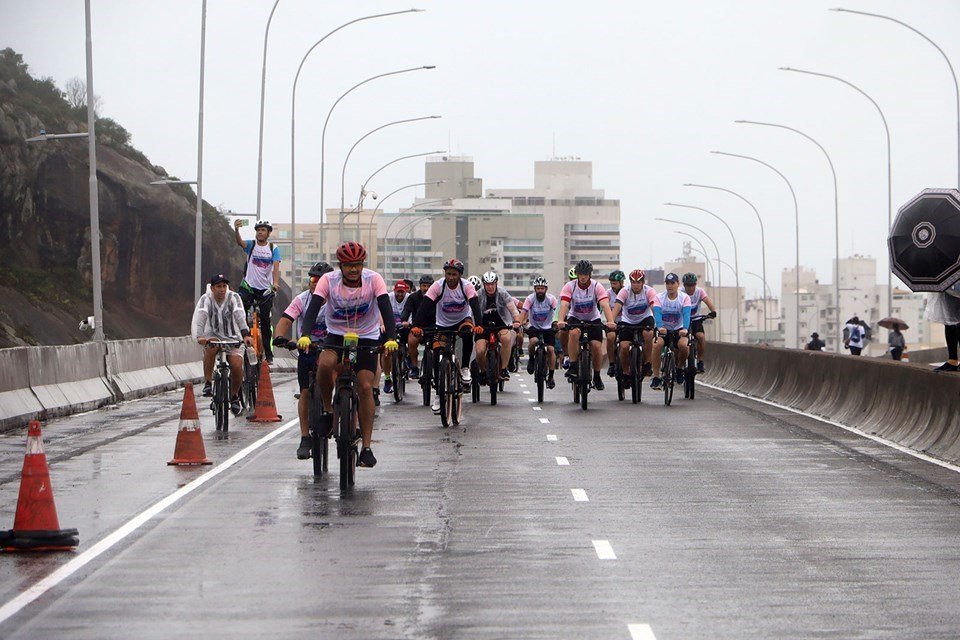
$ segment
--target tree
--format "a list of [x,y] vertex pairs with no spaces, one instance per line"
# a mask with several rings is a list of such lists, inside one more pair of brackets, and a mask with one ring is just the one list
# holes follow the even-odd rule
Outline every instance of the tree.
[[[80,77],[76,76],[67,81],[65,88],[66,97],[69,104],[74,110],[79,111],[85,110],[87,103],[87,94],[85,82]],[[98,117],[102,110],[103,103],[101,96],[94,94],[94,115]]]

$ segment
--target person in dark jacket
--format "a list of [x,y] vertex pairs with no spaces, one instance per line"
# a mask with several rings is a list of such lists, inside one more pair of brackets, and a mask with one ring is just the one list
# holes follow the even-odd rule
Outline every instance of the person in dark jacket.
[[889,351],[893,360],[900,361],[906,347],[905,340],[899,325],[895,325],[888,335],[888,343]]
[[434,278],[430,275],[422,275],[419,280],[419,288],[408,296],[401,317],[401,325],[406,335],[408,350],[408,366],[410,379],[418,379],[420,375],[418,347],[420,342],[418,337],[409,332],[409,328],[416,316],[417,312],[423,301],[426,293],[434,282]]
[[820,339],[818,334],[819,333],[815,332],[810,335],[811,339],[806,346],[806,350],[817,351],[823,351],[826,345],[824,341]]

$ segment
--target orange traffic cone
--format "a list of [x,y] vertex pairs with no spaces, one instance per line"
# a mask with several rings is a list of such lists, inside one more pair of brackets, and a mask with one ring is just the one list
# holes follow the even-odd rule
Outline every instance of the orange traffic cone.
[[0,547],[5,551],[31,551],[70,550],[79,544],[78,529],[60,529],[50,481],[49,472],[43,447],[40,422],[31,420],[28,430],[27,450],[24,460],[14,525],[12,530],[0,533]]
[[902,351],[901,361],[904,362],[910,362],[908,349],[904,348],[903,353]]
[[206,457],[192,383],[184,386],[184,394],[176,443],[174,457],[167,465],[208,465],[213,463]]
[[274,396],[269,371],[264,361],[260,369],[260,375],[257,393],[257,397],[254,414],[252,416],[248,416],[247,420],[257,422],[274,422],[281,421],[282,417],[277,414]]

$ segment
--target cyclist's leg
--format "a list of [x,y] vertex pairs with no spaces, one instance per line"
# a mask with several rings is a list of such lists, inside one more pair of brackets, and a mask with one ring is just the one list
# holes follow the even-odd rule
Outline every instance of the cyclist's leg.
[[297,374],[300,391],[300,397],[298,401],[298,416],[301,436],[306,438],[309,434],[308,414],[309,400],[310,400],[309,391],[310,382],[315,373],[317,359],[316,354],[300,352],[298,356],[298,369]]
[[579,342],[581,329],[577,328],[578,329],[570,329],[567,331],[568,339],[565,345],[570,364],[570,372],[576,369],[573,365],[577,363],[579,356]]
[[622,334],[618,336],[619,342],[619,352],[622,372],[626,375],[631,375],[637,373],[630,370],[629,354],[629,350],[631,342],[623,338],[626,337]]
[[695,333],[695,338],[697,342],[698,360],[700,361],[704,361],[705,349],[706,342],[705,333],[702,331]]
[[470,359],[474,348],[474,344],[471,339],[474,325],[470,319],[460,324],[459,329],[461,340],[461,356],[460,367],[469,367]]
[[590,337],[590,343],[592,363],[594,372],[599,373],[602,367],[602,358],[604,350],[604,333],[603,328],[600,324],[590,325],[588,330]]
[[613,367],[616,354],[616,331],[605,331],[605,339],[606,353],[609,366]]
[[252,305],[254,298],[254,292],[246,286],[244,281],[239,288],[238,286],[237,292],[241,299],[244,309],[244,314],[248,313]]
[[475,338],[475,358],[478,370],[485,373],[487,366],[486,360],[487,344],[488,339],[486,331],[484,334],[477,335]]
[[528,356],[532,357],[534,352],[534,348],[540,339],[540,332],[535,330],[531,329],[528,330],[529,338],[527,345],[527,350]]
[[682,365],[678,364],[678,368],[681,366],[685,366],[686,361],[689,354],[688,339],[687,337],[680,337],[679,334],[676,341],[677,359],[677,363],[685,363]]
[[498,333],[498,338],[501,344],[500,357],[501,362],[500,367],[502,371],[508,368],[512,353],[513,343],[513,339],[516,334],[512,329],[501,329]]
[[243,371],[243,358],[241,348],[231,350],[227,358],[231,371],[231,397],[238,395],[243,381],[244,372]]
[[[336,373],[336,366],[338,359],[338,352],[332,349],[324,349],[318,357],[316,377],[322,403],[325,411],[332,414],[332,396],[335,383]],[[342,336],[329,335],[326,340],[325,345],[332,346],[342,346]]]
[[659,378],[661,375],[661,355],[667,336],[666,336],[651,332],[652,334],[650,341],[651,347],[649,351],[651,364],[653,369],[653,374],[655,378]]
[[259,324],[260,326],[261,340],[263,347],[264,357],[269,360],[273,359],[272,340],[271,313],[273,302],[276,296],[268,296],[265,299],[261,293],[260,299]]
[[420,339],[411,332],[410,331],[407,340],[407,351],[411,366],[415,368],[419,369],[419,354],[418,350],[420,343]]
[[205,384],[211,383],[212,379],[213,371],[216,360],[217,353],[217,349],[208,345],[204,347],[203,358],[203,366],[204,380]]

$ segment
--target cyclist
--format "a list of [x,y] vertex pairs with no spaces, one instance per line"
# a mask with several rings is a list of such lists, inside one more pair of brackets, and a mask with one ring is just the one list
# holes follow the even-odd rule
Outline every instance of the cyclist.
[[[313,290],[322,276],[334,270],[329,264],[321,261],[315,264],[309,271],[309,285],[307,289],[295,297],[284,311],[275,329],[276,336],[273,340],[273,346],[286,347],[289,341],[286,337],[291,327],[296,322],[296,336],[303,334],[302,327],[303,316],[310,302]],[[298,404],[298,414],[301,438],[297,451],[297,458],[302,460],[310,458],[311,448],[308,419],[309,395],[310,383],[316,372],[317,351],[313,350],[299,351],[297,375],[300,392]],[[322,344],[328,334],[324,314],[320,313],[309,333],[313,344]]]
[[[692,305],[690,298],[685,292],[680,291],[680,277],[674,273],[669,273],[665,278],[665,291],[657,295],[662,309],[662,323],[657,333],[669,342],[675,351],[678,363],[685,363],[688,353],[688,343],[687,336],[690,324]],[[659,358],[654,360],[655,373],[651,383],[651,388],[657,390],[661,388],[659,365]],[[682,384],[684,380],[683,366],[677,366],[676,371],[676,382]]]
[[[624,283],[626,276],[622,270],[618,269],[611,272],[608,277],[610,285],[607,290],[611,307],[615,305],[619,292],[624,289]],[[606,335],[606,346],[608,361],[608,368],[607,373],[608,377],[613,377],[615,372],[614,359],[616,356],[616,341],[617,331],[608,331]],[[615,322],[621,321],[621,315],[615,311]]]
[[[599,283],[592,280],[593,264],[587,260],[580,260],[575,267],[577,280],[566,283],[561,291],[558,328],[564,329],[571,318],[590,325],[587,329],[590,341],[591,354],[594,371],[593,385],[596,390],[604,390],[604,385],[601,378],[603,329],[600,316],[602,310],[608,328],[615,327],[614,316],[609,304],[609,297],[605,288]],[[567,350],[570,366],[566,375],[569,380],[576,380],[576,366],[579,356],[579,345],[580,329],[571,329],[568,333]]]
[[428,274],[420,277],[418,290],[409,295],[401,316],[401,326],[407,335],[409,378],[414,380],[419,378],[420,374],[418,363],[418,349],[420,338],[409,331],[410,325],[423,301],[426,293],[434,282],[434,278]]
[[[193,334],[199,344],[205,346],[203,359],[204,381],[202,396],[212,397],[212,376],[217,354],[217,349],[211,340],[238,341],[242,340],[247,346],[253,346],[253,340],[248,329],[242,300],[238,294],[229,289],[229,280],[222,274],[217,274],[210,279],[208,290],[200,298],[193,316]],[[231,388],[230,407],[235,416],[242,412],[239,393],[243,378],[243,353],[240,347],[229,349],[227,358],[231,371]]]
[[[558,336],[561,347],[561,350],[564,354],[562,361],[562,366],[566,371],[569,367],[569,358],[566,353],[568,341],[568,331],[564,328],[560,328],[558,331]],[[576,281],[577,277],[575,266],[571,266],[567,273],[568,282]]]
[[533,351],[537,343],[542,339],[547,351],[548,367],[546,386],[551,389],[555,388],[554,371],[556,363],[555,341],[556,337],[556,324],[554,320],[554,314],[558,306],[558,302],[555,296],[547,293],[548,287],[548,281],[540,275],[532,281],[534,292],[527,297],[522,305],[521,324],[528,325],[526,331],[529,337],[529,357],[527,367],[527,372],[532,375],[534,371]]
[[[403,330],[401,326],[401,321],[403,310],[407,300],[407,295],[409,288],[405,280],[398,280],[394,285],[393,292],[389,297],[397,328],[398,341],[406,340],[408,332]],[[384,393],[388,394],[392,393],[393,389],[391,355],[385,352],[381,356],[381,366],[384,373]]]
[[[325,305],[324,310],[328,333],[317,363],[317,380],[326,414],[323,418],[328,426],[332,426],[332,397],[340,354],[335,348],[343,346],[345,333],[353,332],[359,336],[359,347],[376,347],[381,341],[381,321],[383,325],[383,349],[390,353],[397,349],[395,321],[386,285],[380,273],[364,267],[367,254],[363,245],[355,242],[347,242],[339,246],[336,253],[340,269],[324,275],[318,281],[303,319],[298,347],[305,351],[313,343],[307,332],[313,327],[321,307]],[[374,351],[364,350],[358,352],[356,361],[359,400],[359,420],[362,437],[362,446],[358,461],[360,467],[373,467],[377,461],[371,449],[372,430],[375,411],[373,389],[378,362]]]
[[[691,317],[699,315],[700,303],[705,304],[709,310],[708,318],[715,318],[717,314],[715,307],[704,289],[697,286],[698,278],[695,273],[687,272],[682,277],[683,290],[691,299],[692,306]],[[698,359],[696,365],[698,373],[705,373],[704,359],[706,340],[702,317],[701,319],[691,320],[690,333],[697,341],[697,351]]]
[[267,220],[258,220],[255,224],[256,239],[245,241],[240,236],[241,219],[237,219],[234,224],[235,228],[235,241],[244,251],[247,257],[244,277],[238,289],[239,294],[243,302],[244,312],[248,312],[254,301],[259,305],[259,321],[261,340],[264,356],[268,364],[273,364],[273,353],[271,345],[271,313],[274,296],[279,287],[280,277],[280,249],[268,240],[272,230],[272,224]]
[[521,326],[519,312],[512,296],[504,290],[498,287],[499,275],[493,271],[488,271],[482,277],[482,288],[478,295],[479,305],[482,312],[482,332],[477,333],[475,340],[475,351],[477,367],[481,377],[480,384],[486,384],[486,378],[490,375],[496,376],[497,372],[488,372],[486,358],[487,345],[491,335],[496,335],[500,345],[500,379],[509,380],[508,366],[516,333],[509,328],[517,329]]
[[[480,326],[481,312],[477,293],[473,285],[463,279],[464,265],[459,259],[453,258],[444,263],[444,279],[432,284],[428,290],[414,320],[410,335],[422,336],[423,327],[435,326],[439,330],[457,330],[461,333],[478,332],[483,330]],[[464,338],[461,343],[461,367],[460,374],[463,381],[467,383],[471,382],[469,363],[473,349],[470,341]],[[434,411],[439,411],[439,398],[435,397],[432,407]]]
[[[629,273],[630,287],[622,287],[615,302],[614,312],[618,315],[621,326],[618,332],[619,349],[622,369],[624,376],[624,383],[628,382],[628,377],[639,373],[630,370],[629,350],[635,328],[640,327],[642,336],[644,360],[641,375],[652,375],[653,344],[656,327],[662,325],[662,311],[659,298],[654,288],[645,284],[645,272],[639,268]],[[659,369],[659,360],[655,364]]]

